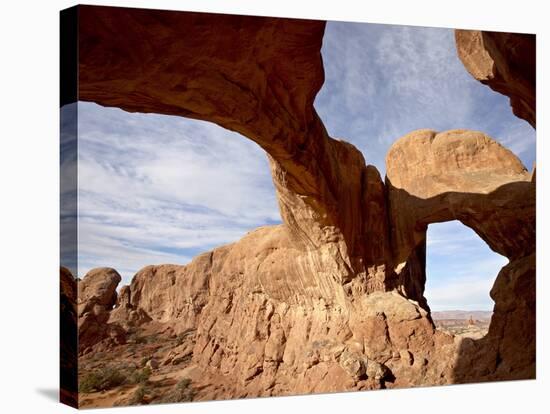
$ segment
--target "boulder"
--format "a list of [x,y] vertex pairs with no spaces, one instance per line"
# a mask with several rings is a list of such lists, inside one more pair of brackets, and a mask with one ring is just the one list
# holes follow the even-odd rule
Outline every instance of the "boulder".
[[109,322],[111,309],[117,300],[116,288],[121,279],[117,271],[111,268],[97,268],[89,271],[82,280],[78,282],[78,347],[80,353],[102,342],[104,347],[114,346],[125,343],[126,339],[126,331],[118,324]]
[[90,270],[78,284],[78,302],[79,316],[87,312],[91,311],[94,306],[98,305],[103,307],[108,311],[115,305],[117,298],[116,289],[122,278],[115,269],[104,267]]
[[159,367],[159,361],[153,357],[146,362],[145,367],[151,369],[149,370],[154,371],[158,369]]
[[137,327],[151,321],[152,319],[143,309],[134,307],[131,302],[131,293],[129,285],[125,285],[120,289],[114,309],[110,311],[109,319],[109,323],[115,323],[119,324],[126,329],[133,327]]

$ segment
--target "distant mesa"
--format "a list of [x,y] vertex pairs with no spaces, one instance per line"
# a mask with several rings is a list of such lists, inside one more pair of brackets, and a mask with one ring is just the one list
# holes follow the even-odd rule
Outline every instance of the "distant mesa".
[[490,320],[493,314],[493,311],[481,311],[459,310],[451,310],[447,311],[432,311],[431,315],[434,320],[454,319],[459,320],[469,320],[469,319],[486,321]]

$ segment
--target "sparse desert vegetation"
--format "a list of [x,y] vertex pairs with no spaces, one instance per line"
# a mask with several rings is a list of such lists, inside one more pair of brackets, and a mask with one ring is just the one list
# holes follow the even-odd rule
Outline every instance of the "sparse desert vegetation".
[[154,402],[163,403],[168,403],[187,402],[192,401],[194,394],[193,389],[191,385],[191,380],[188,378],[184,378],[179,381],[169,393],[160,399]]
[[134,330],[129,337],[129,343],[119,345],[111,352],[93,352],[79,357],[80,367],[79,390],[81,394],[81,407],[120,406],[192,401],[196,394],[191,379],[183,375],[190,366],[192,354],[179,355],[178,351],[184,351],[194,344],[194,331],[188,331],[180,335],[142,332],[138,335]]

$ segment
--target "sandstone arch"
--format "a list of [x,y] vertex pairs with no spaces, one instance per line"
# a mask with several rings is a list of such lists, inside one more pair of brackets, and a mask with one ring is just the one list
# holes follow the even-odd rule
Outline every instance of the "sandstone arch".
[[[139,271],[130,287],[129,307],[178,329],[197,329],[193,360],[204,372],[204,379],[227,375],[228,380],[216,389],[217,396],[236,397],[451,383],[488,377],[509,378],[521,371],[530,377],[534,361],[534,347],[520,358],[498,351],[512,339],[515,325],[502,322],[534,315],[530,283],[534,280],[534,185],[520,162],[483,134],[465,131],[436,132],[420,131],[398,142],[388,156],[388,176],[385,184],[374,167],[365,165],[362,154],[350,144],[330,137],[313,107],[313,99],[324,81],[320,50],[325,22],[315,21],[85,6],[79,6],[79,99],[134,112],[152,112],[211,121],[240,133],[258,144],[268,153],[284,225],[259,228],[237,242],[198,256],[187,266],[152,266]],[[476,353],[455,362],[456,351],[452,338],[435,330],[424,299],[423,230],[430,222],[458,219],[476,230],[492,247],[514,260],[496,284],[493,293],[501,321],[492,325],[493,366],[484,362],[468,376],[459,365]],[[447,178],[454,167],[458,188],[438,179],[443,167]],[[430,147],[430,159],[422,159],[415,145]],[[458,164],[469,172],[464,176],[458,173]],[[487,359],[484,345],[477,358]],[[430,177],[432,181],[423,186],[418,180]],[[521,305],[512,300],[516,294],[522,297]],[[503,236],[497,232],[502,228],[511,233]],[[156,291],[164,282],[168,291]],[[497,365],[512,368],[499,372]],[[367,373],[366,365],[376,368]]]
[[[181,116],[210,121],[240,133],[258,143],[269,155],[282,218],[297,247],[319,252],[309,265],[340,284],[360,279],[357,289],[366,291],[368,268],[385,267],[386,230],[383,220],[375,224],[365,218],[367,204],[385,212],[382,181],[373,167],[366,168],[363,156],[353,145],[329,137],[313,106],[313,101],[325,78],[320,51],[325,22],[303,20],[116,8],[79,6],[79,99],[107,106],[117,106],[127,111],[150,112]],[[377,235],[384,248],[364,243],[373,233]],[[334,255],[342,259],[337,263],[330,259]]]
[[[476,344],[491,344],[478,351],[478,367],[486,367],[485,375],[493,375],[498,354],[500,359],[499,363],[511,367],[517,377],[534,376],[534,323],[535,193],[535,185],[531,175],[515,155],[484,134],[476,131],[455,130],[439,133],[429,130],[420,130],[409,134],[397,141],[387,154],[387,179],[394,265],[399,280],[398,285],[410,297],[427,306],[423,293],[425,282],[425,247],[427,225],[431,223],[458,220],[475,231],[493,250],[507,257],[510,261],[497,276],[491,295],[495,302],[495,311],[487,339],[480,340]],[[468,370],[460,366],[456,375],[463,381],[469,378],[481,378],[482,368]],[[505,332],[501,329],[508,323],[519,323],[523,321],[526,334],[520,339],[511,331]],[[504,351],[503,342],[517,350],[524,349],[514,354]],[[487,369],[487,360],[492,360],[493,366]],[[462,359],[475,357],[464,355]],[[515,301],[517,306],[510,306]]]

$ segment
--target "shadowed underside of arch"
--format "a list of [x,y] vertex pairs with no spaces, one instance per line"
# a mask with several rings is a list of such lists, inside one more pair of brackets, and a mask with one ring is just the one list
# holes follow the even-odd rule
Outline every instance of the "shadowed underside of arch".
[[[260,145],[268,154],[284,225],[255,230],[240,241],[197,257],[191,264],[174,269],[145,269],[137,274],[130,288],[133,308],[147,309],[149,317],[183,330],[191,328],[198,330],[193,360],[208,379],[209,370],[233,378],[219,395],[227,397],[330,391],[534,377],[534,332],[535,182],[513,154],[482,133],[462,130],[439,133],[428,130],[414,132],[397,141],[388,153],[386,183],[353,145],[330,137],[312,104],[323,82],[323,66],[320,52],[325,22],[290,19],[79,6],[79,99],[134,112],[151,112],[207,120],[238,132]],[[471,342],[456,349],[452,338],[434,329],[423,294],[425,282],[425,235],[428,224],[457,219],[474,230],[493,249],[511,260],[500,273],[491,294],[496,304],[489,335],[480,342]],[[360,371],[367,360],[381,371],[377,374]],[[175,283],[161,284],[165,271]],[[185,298],[191,298],[201,306],[187,307]],[[159,296],[177,298],[170,301],[158,300]],[[158,289],[173,289],[169,296]],[[118,323],[126,317],[119,312]]]

